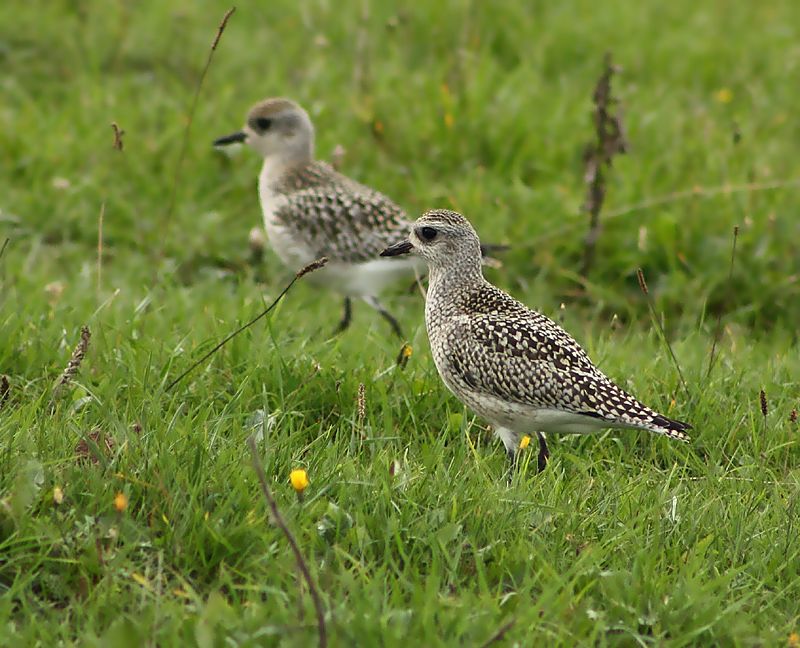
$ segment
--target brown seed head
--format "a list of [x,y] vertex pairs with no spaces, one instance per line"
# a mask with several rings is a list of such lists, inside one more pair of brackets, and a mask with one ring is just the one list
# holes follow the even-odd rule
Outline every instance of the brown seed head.
[[648,295],[649,293],[648,289],[642,269],[638,267],[637,272],[637,277],[639,284],[641,290],[642,290],[643,294]]
[[296,276],[298,279],[325,266],[328,261],[328,257],[322,257],[316,260],[305,266],[299,271],[297,272]]
[[363,425],[365,417],[366,409],[366,404],[365,387],[364,383],[360,383],[358,387],[357,404],[357,412],[358,422],[359,426]]

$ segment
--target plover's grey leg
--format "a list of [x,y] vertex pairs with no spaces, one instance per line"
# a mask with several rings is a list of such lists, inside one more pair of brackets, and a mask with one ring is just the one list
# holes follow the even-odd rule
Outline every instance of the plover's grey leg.
[[364,301],[365,301],[376,310],[377,310],[379,314],[387,320],[396,336],[402,340],[404,339],[401,327],[397,321],[391,313],[389,313],[377,298],[372,296],[364,297]]
[[546,442],[544,433],[536,432],[539,443],[539,452],[537,462],[538,471],[541,472],[546,468],[550,455]]
[[352,317],[352,304],[350,296],[345,296],[343,303],[343,312],[342,317],[333,334],[338,334],[346,330],[350,326]]

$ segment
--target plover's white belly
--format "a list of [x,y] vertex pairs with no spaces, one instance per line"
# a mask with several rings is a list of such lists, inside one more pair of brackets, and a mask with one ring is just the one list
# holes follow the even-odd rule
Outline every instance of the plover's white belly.
[[471,409],[497,427],[506,427],[520,435],[529,434],[536,431],[559,434],[590,434],[609,427],[621,427],[589,416],[551,407],[537,407],[530,405],[512,402],[466,388],[463,384],[454,388],[448,383],[448,388]]

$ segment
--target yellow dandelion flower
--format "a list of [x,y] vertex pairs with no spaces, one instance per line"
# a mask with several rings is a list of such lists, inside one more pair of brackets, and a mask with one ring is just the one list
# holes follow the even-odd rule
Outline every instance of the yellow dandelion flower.
[[290,481],[293,488],[298,494],[302,494],[309,484],[310,483],[305,469],[293,469],[290,474]]
[[716,101],[723,104],[727,104],[731,102],[733,98],[733,94],[731,90],[727,87],[723,87],[716,91],[714,96]]
[[115,510],[120,513],[124,512],[127,508],[128,504],[128,499],[126,495],[122,492],[118,492],[115,497],[113,502]]
[[402,350],[402,355],[406,358],[410,357],[412,355],[413,351],[412,347],[408,344],[405,344]]
[[449,112],[447,112],[444,116],[444,123],[447,129],[452,129],[452,128],[454,124],[454,119],[453,115]]
[[62,490],[59,486],[55,486],[53,490],[53,500],[54,504],[59,505],[63,502],[64,495]]
[[800,647],[800,635],[796,632],[792,632],[788,638],[788,646],[791,648],[796,648]]
[[528,447],[529,443],[530,445],[531,437],[528,435],[524,435],[520,441],[519,447],[522,451],[523,450]]

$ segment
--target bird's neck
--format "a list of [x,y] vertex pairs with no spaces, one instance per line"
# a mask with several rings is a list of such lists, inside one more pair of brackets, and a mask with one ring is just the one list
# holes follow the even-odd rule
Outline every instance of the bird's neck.
[[448,314],[456,314],[461,311],[462,305],[469,296],[484,283],[480,261],[474,264],[467,264],[442,268],[436,267],[430,268],[426,308],[430,307],[439,311],[446,310]]
[[294,173],[312,164],[313,160],[313,155],[272,155],[264,157],[259,179],[259,186],[261,190],[275,191],[285,183],[286,179]]
[[287,176],[310,165],[314,162],[314,145],[313,138],[301,138],[279,152],[269,154],[264,157],[259,180],[260,187],[273,190],[282,184]]

